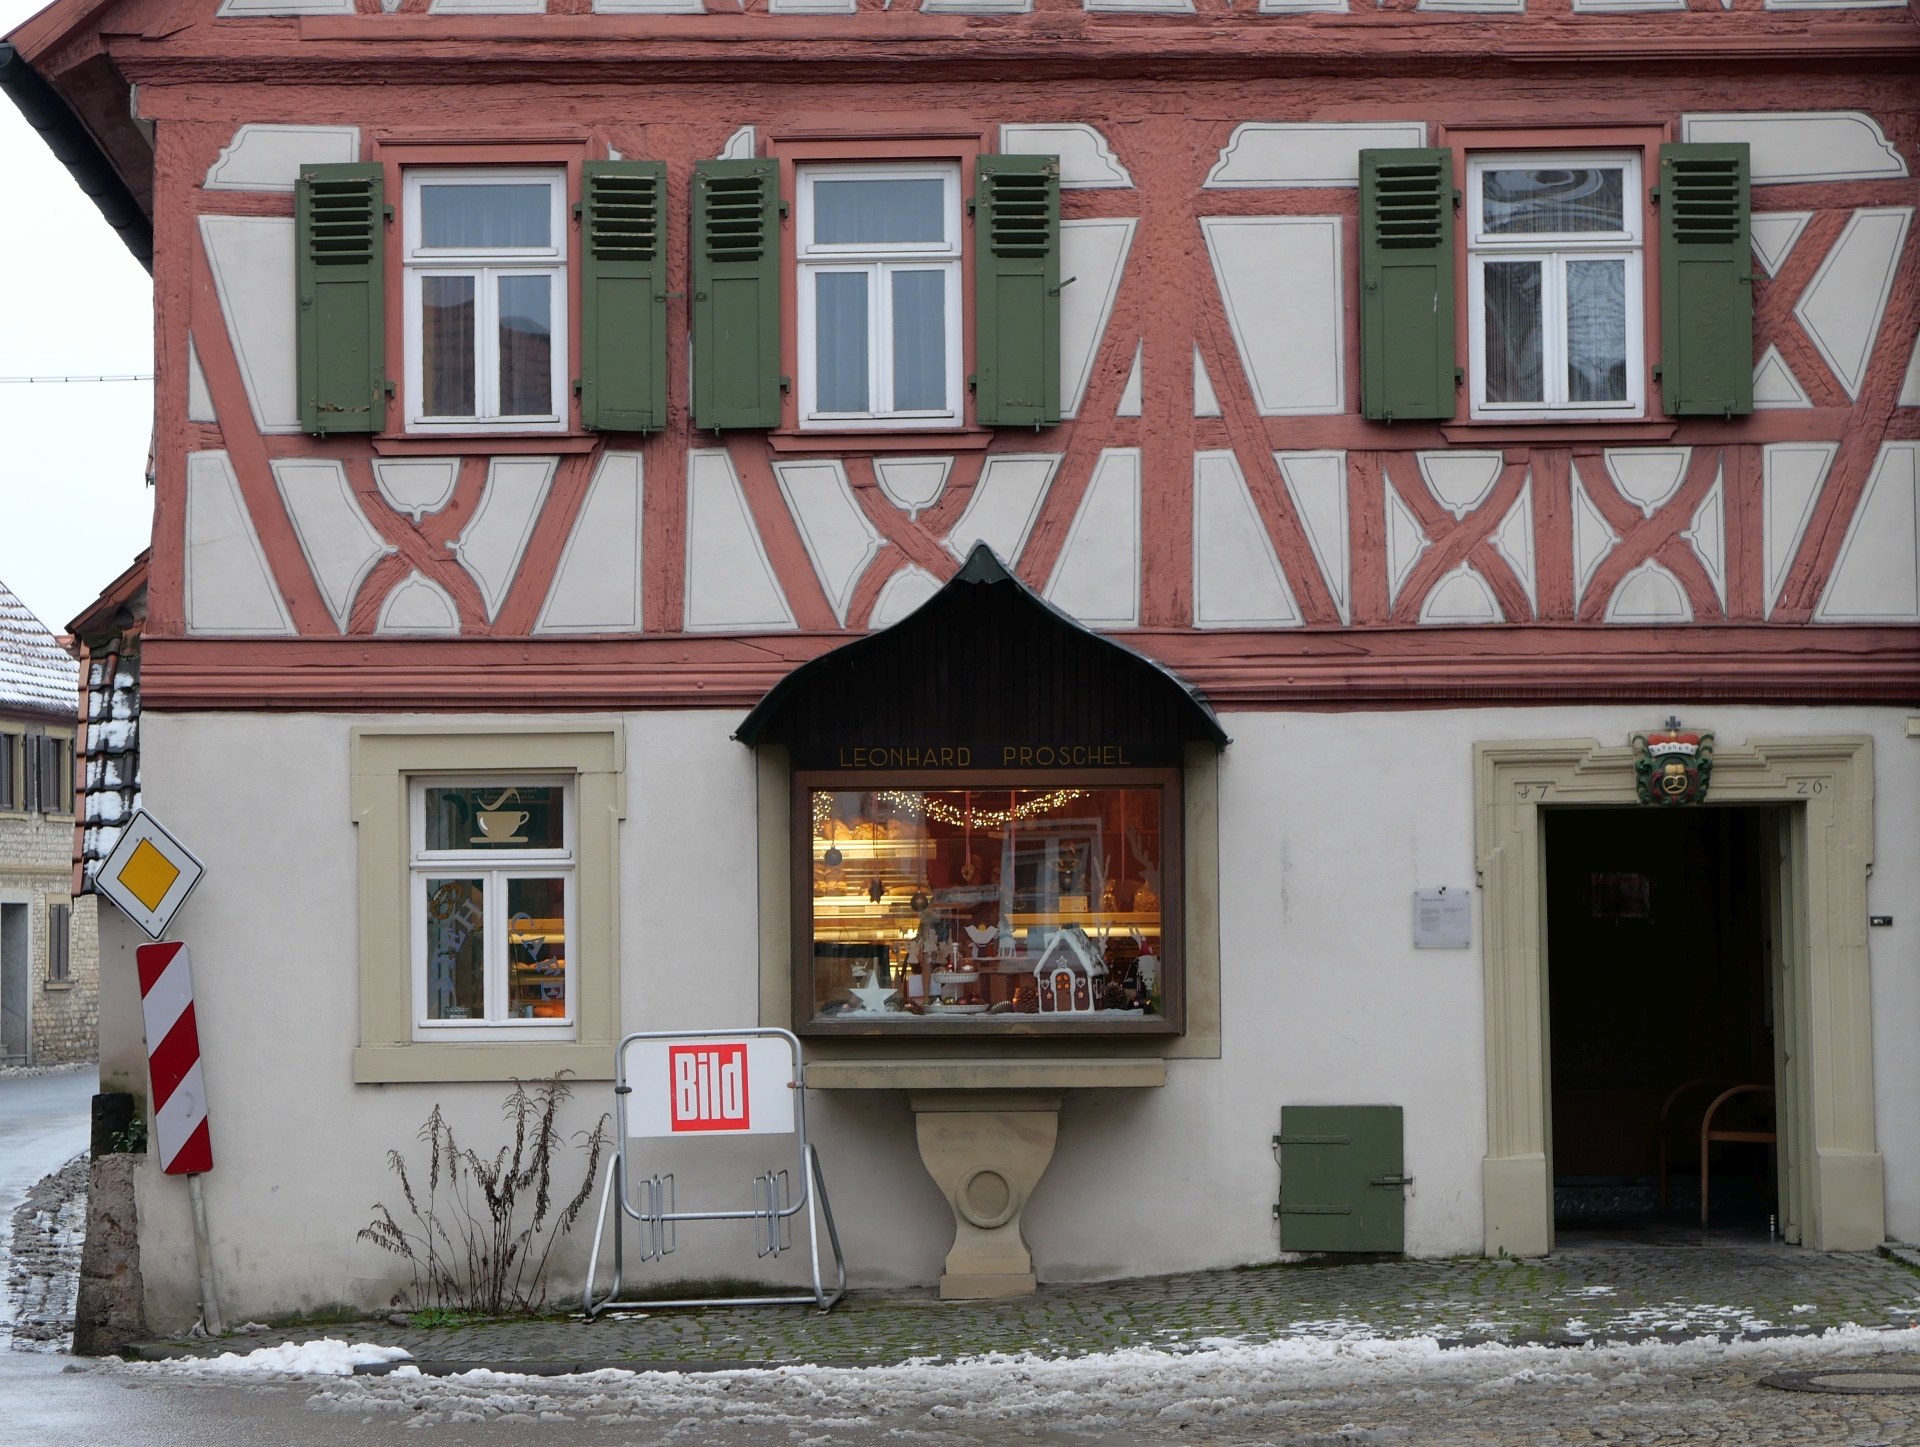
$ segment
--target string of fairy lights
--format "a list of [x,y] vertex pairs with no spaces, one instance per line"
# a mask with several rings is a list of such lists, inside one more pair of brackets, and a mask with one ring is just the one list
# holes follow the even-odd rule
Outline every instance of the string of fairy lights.
[[[941,797],[904,790],[877,791],[877,799],[899,814],[915,819],[929,818],[952,827],[976,827],[995,829],[1053,811],[1087,796],[1089,791],[1082,789],[1056,789],[1004,808],[957,807]],[[812,796],[812,813],[815,834],[825,837],[832,813],[832,793],[818,790]]]

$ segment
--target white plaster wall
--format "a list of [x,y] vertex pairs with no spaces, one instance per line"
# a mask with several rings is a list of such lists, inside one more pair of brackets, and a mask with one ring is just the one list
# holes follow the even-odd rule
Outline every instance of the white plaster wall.
[[[1409,937],[1413,889],[1474,884],[1470,746],[1478,739],[1595,737],[1612,744],[1669,712],[1663,707],[1225,715],[1233,743],[1222,760],[1222,1058],[1172,1061],[1165,1090],[1070,1095],[1058,1151],[1025,1216],[1042,1279],[1092,1278],[1254,1262],[1277,1251],[1271,1138],[1285,1103],[1389,1103],[1406,1107],[1408,1250],[1424,1256],[1480,1249],[1480,1166],[1485,1134],[1479,928],[1470,951],[1413,951]],[[404,1148],[435,1101],[473,1144],[498,1143],[499,1084],[353,1086],[350,1055],[357,1040],[356,843],[348,809],[348,729],[365,719],[346,715],[146,715],[145,803],[205,859],[209,871],[175,928],[192,947],[216,1161],[206,1185],[227,1316],[237,1320],[340,1302],[383,1304],[403,1274],[355,1235],[377,1200],[397,1201],[384,1152]],[[622,1019],[627,1030],[744,1025],[757,1013],[755,787],[749,754],[730,740],[737,712],[662,712],[627,716],[629,795],[622,855]],[[1730,746],[1753,736],[1870,733],[1876,741],[1878,839],[1870,907],[1897,924],[1870,932],[1876,1026],[1876,1083],[1891,1235],[1920,1239],[1920,995],[1920,739],[1907,739],[1903,710],[1677,707]],[[929,1282],[938,1272],[952,1220],[920,1165],[903,1096],[815,1092],[809,1106],[856,1283]],[[142,1180],[143,1264],[157,1328],[191,1321],[195,1289],[183,1183],[150,1174]],[[129,983],[131,929],[103,920],[102,1062],[137,1051],[138,1011],[114,996]],[[677,1163],[681,1206],[742,1198],[756,1161],[720,1155]],[[739,1242],[687,1233],[669,1268],[633,1268],[656,1278],[754,1271]],[[603,1084],[584,1086],[567,1128],[584,1129],[611,1099]],[[575,1289],[586,1232],[561,1257],[557,1288]],[[805,1268],[797,1253],[781,1264],[788,1280]]]

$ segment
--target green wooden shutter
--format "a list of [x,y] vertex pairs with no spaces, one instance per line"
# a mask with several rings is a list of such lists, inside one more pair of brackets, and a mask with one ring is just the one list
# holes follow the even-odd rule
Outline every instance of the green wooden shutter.
[[986,155],[978,158],[975,221],[976,291],[976,371],[973,378],[978,422],[999,425],[1045,425],[1060,421],[1060,187],[1057,155]]
[[298,376],[302,429],[308,433],[377,432],[384,428],[386,397],[384,317],[385,212],[383,170],[379,163],[303,164],[296,182]]
[[695,426],[702,428],[771,428],[781,421],[779,196],[777,162],[771,159],[699,161],[695,167],[693,199],[693,407]]
[[1410,1181],[1403,1175],[1403,1117],[1399,1106],[1284,1106],[1280,1136],[1281,1192],[1276,1211],[1281,1223],[1281,1248],[1290,1251],[1401,1252],[1404,1248],[1404,1188]]
[[592,430],[653,431],[666,426],[666,170],[663,161],[588,161],[583,165],[582,286],[582,374],[578,386],[583,424]]
[[1360,154],[1361,353],[1363,414],[1372,420],[1448,419],[1455,415],[1457,378],[1454,302],[1454,200],[1451,151],[1442,148],[1364,149]]
[[1750,157],[1747,143],[1663,144],[1659,200],[1661,215],[1662,352],[1660,374],[1664,411],[1669,415],[1745,415],[1753,412],[1753,307],[1750,238]]

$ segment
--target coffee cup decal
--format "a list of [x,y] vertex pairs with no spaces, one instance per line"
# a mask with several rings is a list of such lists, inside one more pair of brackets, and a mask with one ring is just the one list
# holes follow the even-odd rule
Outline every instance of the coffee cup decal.
[[528,841],[518,832],[532,816],[525,809],[507,809],[503,807],[510,799],[518,803],[518,789],[508,789],[490,803],[480,798],[480,807],[476,814],[476,822],[480,832],[469,840],[475,844],[522,844]]

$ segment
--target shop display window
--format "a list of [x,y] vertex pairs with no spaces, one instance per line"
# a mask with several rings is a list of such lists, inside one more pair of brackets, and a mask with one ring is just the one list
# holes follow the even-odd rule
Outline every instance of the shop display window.
[[414,780],[413,789],[412,895],[415,918],[415,1038],[570,1037],[574,1023],[572,970],[574,860],[569,788],[564,782],[531,780]]
[[1171,882],[1178,877],[1178,851],[1167,821],[1178,816],[1178,789],[1170,776],[1123,782],[871,786],[804,782],[808,926],[801,1001],[812,1027],[879,1033],[939,1029],[951,1032],[1166,1031],[1178,1022],[1179,978]]

